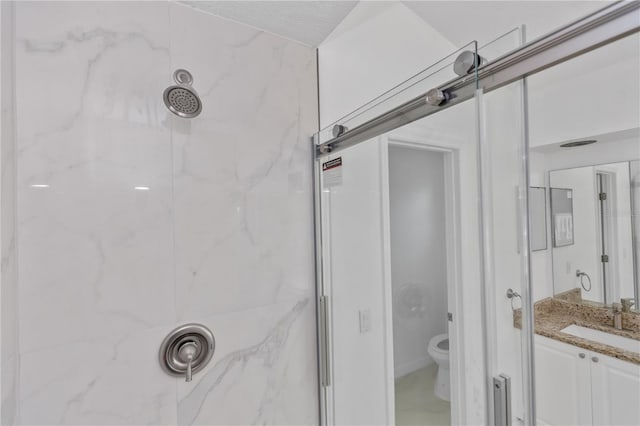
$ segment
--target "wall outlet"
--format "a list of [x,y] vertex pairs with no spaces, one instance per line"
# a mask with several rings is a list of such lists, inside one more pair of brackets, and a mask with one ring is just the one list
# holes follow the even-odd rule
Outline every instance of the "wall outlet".
[[360,310],[359,313],[359,329],[361,334],[368,333],[371,329],[371,316],[369,308],[364,310]]

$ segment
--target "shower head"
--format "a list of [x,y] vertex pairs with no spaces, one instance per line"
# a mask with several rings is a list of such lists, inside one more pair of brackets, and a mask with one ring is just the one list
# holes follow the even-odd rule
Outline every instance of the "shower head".
[[486,62],[484,58],[471,51],[463,51],[456,59],[454,63],[454,71],[457,75],[462,76],[467,75]]
[[199,97],[192,86],[193,78],[191,74],[186,70],[182,69],[178,69],[173,73],[174,81],[178,84],[168,87],[163,94],[163,99],[166,106],[172,113],[183,118],[192,118],[198,116],[203,108]]

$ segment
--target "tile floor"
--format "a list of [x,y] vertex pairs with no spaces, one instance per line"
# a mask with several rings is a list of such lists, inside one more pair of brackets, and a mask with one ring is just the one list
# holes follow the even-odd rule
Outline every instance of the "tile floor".
[[435,396],[433,389],[438,365],[434,363],[428,366],[395,380],[395,406],[396,426],[442,426],[451,424],[450,413],[450,403],[442,400]]

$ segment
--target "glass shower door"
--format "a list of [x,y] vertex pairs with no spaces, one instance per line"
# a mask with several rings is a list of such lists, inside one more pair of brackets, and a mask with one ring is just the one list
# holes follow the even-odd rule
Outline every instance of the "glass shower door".
[[[393,237],[389,153],[393,146],[440,151],[444,159],[446,220],[445,275],[447,319],[443,334],[449,337],[450,423],[456,424],[534,424],[532,338],[529,267],[526,114],[526,82],[518,81],[485,94],[480,91],[471,99],[336,152],[320,155],[316,163],[321,267],[319,280],[323,412],[326,424],[402,424],[406,421],[429,425],[430,392],[416,397],[413,406],[402,399],[397,390],[406,388],[408,378],[420,376],[422,364],[414,370],[398,367],[399,324],[413,315],[397,316],[404,305],[412,312],[434,312],[426,307],[434,293],[424,298],[414,282],[399,282],[393,270]],[[375,102],[372,108],[354,113],[332,129],[335,136],[399,105],[397,98],[405,93],[401,89]],[[491,61],[521,45],[523,37],[519,28],[476,51],[484,61]],[[413,83],[408,87],[423,93],[446,80]],[[462,52],[456,52],[450,61],[438,64],[438,73],[452,73],[454,61]],[[413,288],[408,302],[398,302],[396,287]],[[327,130],[316,136],[319,143],[331,139]],[[417,339],[427,343],[434,337],[426,333]],[[426,363],[438,361],[427,354]],[[440,374],[442,363],[431,374]]]
[[[553,196],[549,198],[547,226],[539,231],[549,242],[546,249],[531,253],[537,327],[547,332],[535,335],[536,418],[544,425],[640,425],[640,340],[638,331],[637,290],[635,279],[638,269],[638,208],[638,162],[640,151],[640,34],[634,33],[540,72],[528,78],[529,94],[531,180],[534,185],[546,188]],[[635,12],[635,23],[640,26],[640,13]],[[551,93],[563,93],[550,102]],[[605,103],[593,101],[607,98]]]
[[[482,297],[481,230],[478,211],[480,201],[477,123],[478,99],[473,98],[419,120],[338,151],[319,156],[316,163],[320,278],[319,296],[321,339],[322,412],[325,424],[408,424],[441,425],[445,421],[452,424],[488,424],[483,318]],[[425,270],[424,279],[405,279],[394,273],[393,221],[389,218],[394,197],[390,196],[390,151],[399,148],[417,153],[430,153],[442,163],[444,179],[443,185],[446,241],[441,247],[443,280],[423,268],[433,259],[421,258],[406,267]],[[409,331],[431,315],[436,315],[435,320],[443,328],[416,334],[411,344],[424,352],[423,358],[398,366],[399,350],[408,346],[401,343]],[[458,51],[434,68],[437,72],[424,81],[411,81],[407,88],[416,93],[423,93],[455,77],[453,62],[463,51]],[[355,113],[338,124],[350,129],[401,103],[395,95],[374,101],[375,108]],[[441,335],[448,336],[449,347],[446,361],[429,353],[429,342]],[[441,374],[447,378],[450,389],[449,402],[434,390]],[[326,130],[317,136],[318,143],[330,139]],[[463,49],[475,54],[475,44]],[[334,136],[345,129],[334,127]],[[476,79],[473,71],[467,78]],[[400,98],[407,93],[398,91]]]
[[[531,326],[528,225],[528,202],[526,118],[526,84],[523,79],[487,93],[478,92],[479,148],[483,252],[484,304],[487,384],[489,409],[492,414],[491,424],[535,424],[533,393],[531,344],[533,331]],[[517,29],[479,49],[479,54],[493,60],[523,44],[523,30]]]
[[[388,389],[399,381],[391,375],[389,344],[398,337],[389,332],[389,310],[396,307],[384,298],[392,294],[387,254],[390,229],[386,225],[386,146],[401,144],[450,150],[454,186],[449,186],[455,228],[446,244],[453,242],[454,274],[454,287],[447,286],[451,366],[452,422],[462,424],[535,425],[539,417],[542,424],[637,424],[640,416],[636,403],[640,390],[638,363],[624,361],[626,344],[637,344],[637,339],[620,340],[607,350],[621,350],[611,357],[590,345],[585,352],[575,339],[564,345],[534,334],[533,301],[542,298],[554,314],[563,306],[572,330],[562,330],[563,336],[579,332],[578,320],[595,325],[614,335],[636,318],[621,311],[633,302],[633,268],[621,269],[633,253],[630,188],[613,194],[597,194],[594,185],[598,171],[614,174],[621,184],[633,180],[631,162],[638,159],[638,85],[638,36],[622,38],[624,31],[637,31],[633,3],[618,3],[540,39],[512,55],[501,57],[524,43],[520,31],[513,32],[478,51],[487,61],[502,58],[486,68],[481,81],[488,91],[477,90],[474,103],[462,102],[416,121],[404,121],[406,110],[396,107],[380,116],[387,133],[361,130],[369,140],[355,147],[363,138],[349,144],[341,161],[340,153],[318,150],[327,162],[318,164],[321,252],[320,284],[321,319],[323,351],[322,368],[325,423],[361,422],[358,418],[349,417],[354,398],[366,398],[379,389],[370,389],[371,380],[359,380],[360,386],[346,392],[342,380],[348,380],[351,364],[365,364],[372,353],[381,361],[375,368],[359,368],[367,374],[384,374],[387,391],[379,393],[383,398],[361,406],[385,407],[374,419],[363,417],[362,422],[380,424],[398,422],[399,405],[391,405]],[[529,206],[530,180],[536,184],[536,201],[546,200],[552,189],[561,189],[572,205],[585,205],[605,196],[625,203],[617,223],[628,231],[617,234],[618,244],[609,244],[614,254],[609,257],[619,276],[630,277],[619,281],[620,308],[581,302],[592,289],[591,279],[585,289],[583,265],[602,260],[601,256],[567,258],[592,233],[596,242],[586,248],[597,254],[597,229],[579,230],[578,218],[595,212],[595,208],[555,211],[553,207]],[[347,165],[346,159],[368,170],[355,179],[362,191],[340,194],[324,186],[323,173]],[[563,166],[569,175],[579,170],[589,177],[572,185],[553,183]],[[367,333],[384,324],[373,351],[353,348],[367,341]],[[334,202],[357,212],[374,209],[377,213],[363,221],[357,213],[341,224],[350,209],[340,212]],[[472,131],[460,140],[448,133],[469,123],[465,118],[473,120]],[[355,289],[355,298],[336,303],[332,298],[347,288]],[[530,243],[530,226],[543,227],[546,235],[535,237],[535,254]],[[338,142],[349,141],[348,126],[337,127]],[[375,309],[362,294],[379,291]],[[593,99],[616,99],[605,106],[614,114],[603,114],[604,107]],[[369,260],[350,263],[350,256],[359,256],[369,250]],[[591,188],[580,201],[576,197],[580,186]],[[348,275],[365,277],[364,283],[353,283]],[[598,44],[595,39],[612,45],[590,52]],[[347,247],[336,256],[335,243],[342,243]],[[348,159],[347,152],[357,154],[356,148],[361,148],[360,157]],[[330,173],[332,182],[349,174]],[[448,112],[463,113],[447,123]],[[368,287],[366,277],[373,273],[376,277]],[[510,80],[521,75],[531,76],[526,80]],[[539,362],[534,370],[534,345]],[[583,84],[598,78],[603,80],[594,85]],[[579,146],[569,153],[565,148]],[[363,164],[356,160],[370,158]]]

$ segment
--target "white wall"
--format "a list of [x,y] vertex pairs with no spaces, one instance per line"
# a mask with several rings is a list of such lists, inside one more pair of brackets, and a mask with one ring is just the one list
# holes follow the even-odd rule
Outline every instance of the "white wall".
[[566,24],[570,21],[580,18],[611,3],[611,0],[556,0],[550,1],[528,0],[437,0],[433,1],[413,1],[407,2],[407,6],[414,11],[433,27],[458,47],[473,40],[477,40],[480,47],[513,29],[525,24],[527,40],[533,40],[550,32]]
[[453,52],[455,48],[451,43],[400,2],[360,2],[325,41],[319,46],[320,106],[321,127],[325,127],[369,101]]
[[550,188],[572,189],[574,233],[574,244],[562,247],[552,247],[553,261],[553,284],[555,293],[566,291],[580,286],[579,280],[576,276],[576,270],[578,269],[588,274],[592,283],[592,288],[590,292],[582,291],[583,298],[596,301],[603,301],[602,283],[598,258],[598,223],[597,210],[598,206],[595,196],[597,192],[593,167],[585,167],[551,172],[550,177]]
[[389,145],[389,190],[391,245],[391,267],[393,302],[393,333],[395,377],[400,377],[434,362],[427,352],[429,341],[433,336],[447,332],[446,257],[446,242],[444,162],[442,153],[420,149]]
[[[318,422],[312,228],[312,196],[309,136],[317,129],[315,52],[308,47],[171,2],[21,2],[16,5],[16,65],[18,169],[18,205],[20,365],[19,424],[309,424]],[[160,368],[157,351],[165,335],[177,325],[198,321],[210,327],[216,338],[216,352],[210,364],[189,382],[166,375]],[[174,68],[189,68],[204,105],[201,116],[185,121],[170,114],[162,104],[162,92],[171,82]]]
[[640,81],[637,77],[640,73],[640,35],[635,34],[561,64],[528,78],[528,86],[530,143],[533,147],[581,138],[592,135],[606,134],[640,127]]

